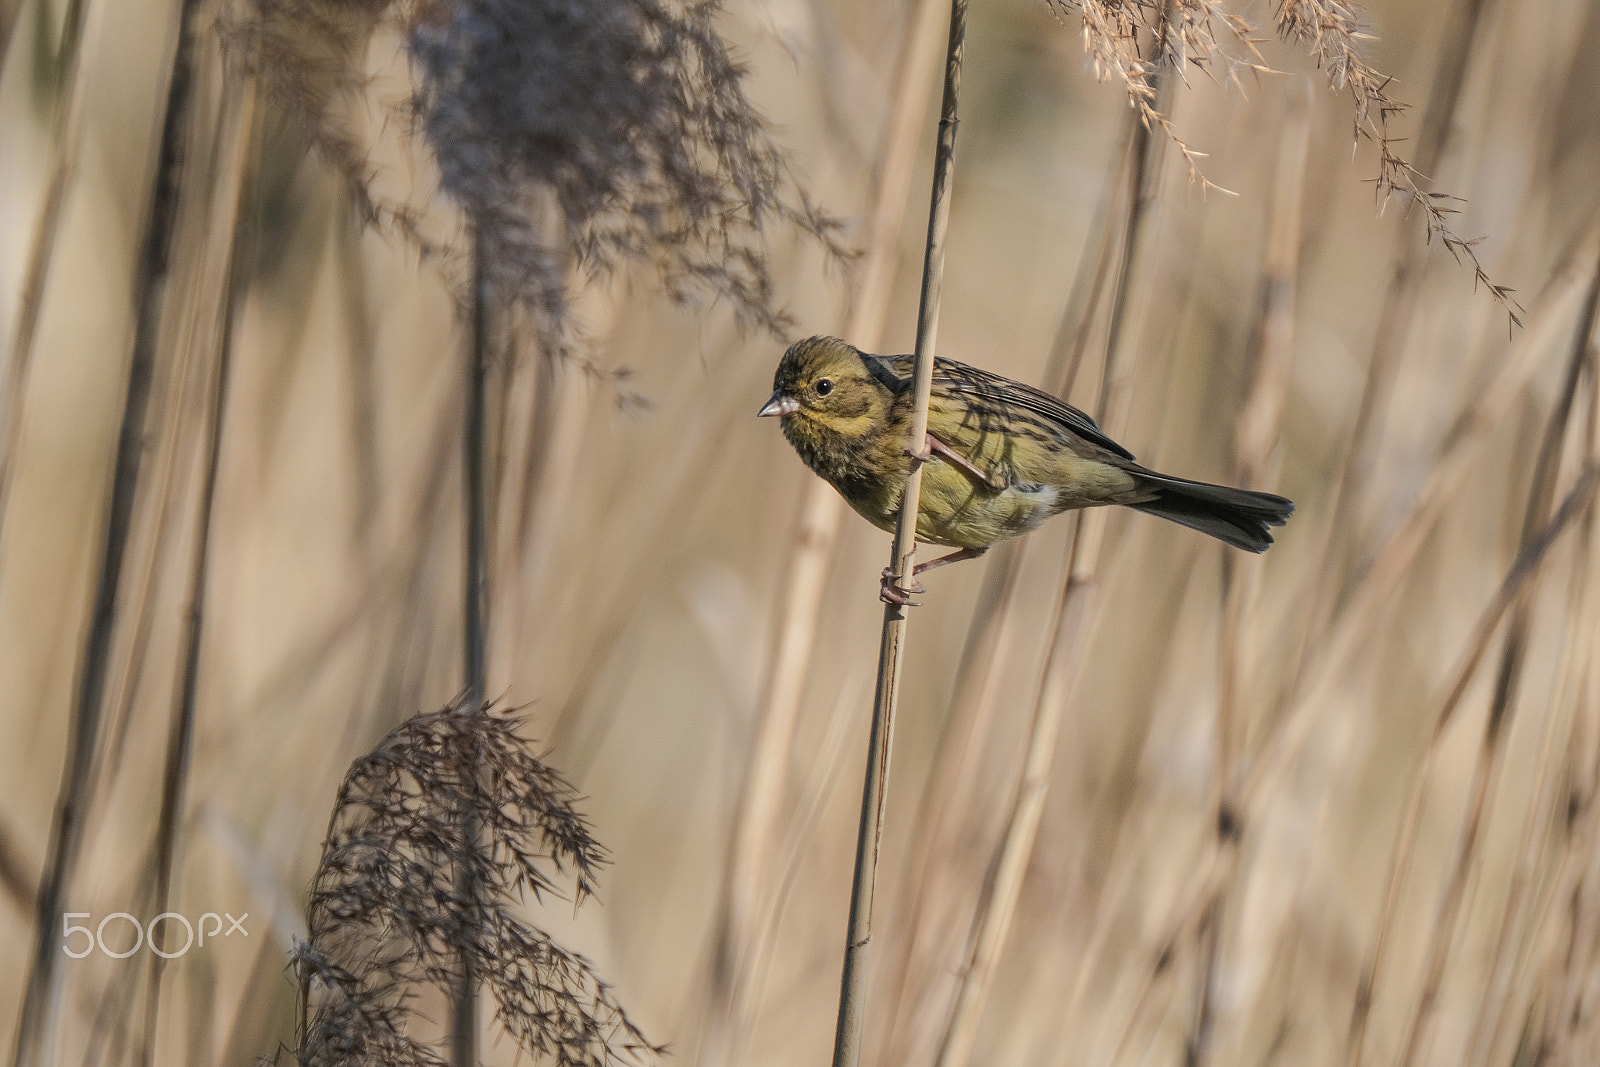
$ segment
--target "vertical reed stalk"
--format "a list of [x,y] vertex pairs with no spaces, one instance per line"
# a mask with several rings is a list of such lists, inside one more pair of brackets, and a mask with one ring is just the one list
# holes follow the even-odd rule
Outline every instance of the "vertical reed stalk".
[[[868,751],[832,1067],[855,1067],[860,1062],[871,935],[871,911],[891,750],[893,720],[902,670],[907,613],[903,606],[885,603],[878,676]],[[948,222],[967,1],[952,0],[948,46],[933,178],[914,360],[914,405],[908,447],[918,455],[925,451]],[[890,580],[899,587],[912,578],[922,467],[914,463],[905,485],[890,565]]]
[[486,389],[491,339],[490,287],[482,240],[474,239],[466,408],[463,428],[464,546],[464,596],[463,611],[466,706],[480,714],[486,698],[486,643],[488,606],[488,518],[486,484],[486,428],[488,419]]
[[[465,686],[464,706],[471,715],[483,715],[486,699],[486,653],[488,601],[488,531],[486,453],[487,397],[486,392],[491,326],[490,289],[483,241],[474,233],[470,327],[467,345],[468,368],[463,441],[464,526],[463,531],[464,581],[463,623]],[[469,938],[463,937],[458,944],[460,971],[451,993],[450,1042],[452,1067],[478,1067],[478,963]],[[478,898],[470,864],[464,856],[456,872],[458,899],[465,908]],[[459,813],[464,822],[462,838],[468,848],[476,847],[477,822],[468,811]],[[459,917],[469,929],[479,920],[474,914]]]
[[[765,680],[751,759],[744,774],[725,874],[723,925],[717,930],[711,1011],[735,1017],[711,1022],[717,1030],[702,1056],[710,1062],[739,1059],[734,1043],[745,1028],[736,1017],[750,1009],[747,991],[758,978],[751,966],[758,931],[772,926],[769,885],[773,866],[770,855],[780,817],[779,804],[819,620],[825,583],[842,513],[842,499],[826,481],[809,478],[789,564],[771,667]],[[894,77],[894,96],[887,119],[872,211],[860,267],[860,284],[844,326],[843,336],[865,351],[880,348],[913,166],[928,105],[925,83],[937,68],[942,25],[940,0],[919,0],[908,16]]]
[[[236,284],[242,269],[238,231],[253,143],[257,81],[252,73],[228,79],[218,116],[222,129],[217,144],[220,167],[212,168],[222,183],[217,198],[224,213],[207,221],[210,246],[204,254],[189,315],[193,325],[190,342],[215,353],[209,413],[209,431],[197,520],[196,544],[191,569],[179,696],[171,723],[158,824],[152,916],[167,913],[180,850],[179,834],[185,806],[193,745],[211,540],[215,524],[214,506],[231,369]],[[165,958],[152,950],[149,961],[145,1020],[136,1062],[145,1067],[154,1061]]]
[[13,1061],[15,1067],[28,1067],[51,1060],[57,987],[56,964],[60,958],[58,926],[84,838],[112,644],[119,607],[119,587],[131,526],[145,440],[145,420],[154,372],[162,304],[169,272],[193,93],[198,0],[183,0],[173,70],[168,88],[155,181],[135,283],[136,325],[105,523],[94,603],[81,659],[64,766],[36,909],[33,954],[26,982]]
[[[996,713],[1017,622],[1012,607],[1030,540],[998,545],[995,560],[986,570],[952,689],[953,695],[913,823],[915,836],[909,854],[918,866],[904,881],[908,898],[899,909],[906,926],[891,1003],[890,1061],[903,1062],[912,1056],[911,1045],[922,1030],[917,1016],[922,1008],[946,1013],[925,977],[944,974],[938,967],[917,968],[918,959],[932,961],[957,948],[942,943],[919,953],[924,933],[932,940],[952,925],[945,916],[960,906],[948,883],[969,869],[947,847],[958,816],[972,804],[983,746],[976,739],[987,735]],[[1045,388],[1063,398],[1070,394],[1105,297],[1117,277],[1122,227],[1117,224],[1138,192],[1128,187],[1142,130],[1136,112],[1130,109],[1120,162],[1102,194],[1057,331],[1044,377]],[[913,973],[923,978],[921,989],[912,989]]]

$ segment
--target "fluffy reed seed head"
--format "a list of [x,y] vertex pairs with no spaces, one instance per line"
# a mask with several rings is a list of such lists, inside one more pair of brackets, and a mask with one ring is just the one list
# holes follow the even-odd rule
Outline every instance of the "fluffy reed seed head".
[[649,1062],[659,1050],[648,1042],[586,958],[565,948],[515,913],[518,902],[551,894],[578,902],[591,895],[606,854],[574,807],[571,787],[534,755],[517,733],[517,719],[459,705],[407,720],[352,766],[340,788],[313,888],[308,918],[309,940],[296,951],[295,964],[308,1000],[299,1064],[435,1065],[443,1062],[436,1050],[407,1033],[419,991],[454,989],[465,959],[484,961],[477,971],[494,1004],[497,1023],[523,1050],[565,1067]]
[[364,216],[405,234],[431,256],[447,251],[424,236],[417,205],[387,203],[375,194],[366,149],[347,128],[346,112],[369,92],[364,55],[379,26],[390,25],[401,35],[411,62],[411,91],[400,106],[411,130],[437,165],[440,183],[478,242],[477,262],[498,303],[527,315],[543,350],[571,356],[581,349],[581,332],[569,309],[575,288],[633,263],[648,268],[672,300],[685,305],[708,299],[727,303],[741,323],[779,334],[787,327],[767,264],[767,241],[773,230],[795,230],[819,240],[833,257],[845,257],[834,223],[814,208],[790,173],[765,121],[744,93],[744,70],[715,28],[719,3],[700,0],[257,0],[251,32],[262,69],[278,98],[303,120],[323,155],[344,175]]

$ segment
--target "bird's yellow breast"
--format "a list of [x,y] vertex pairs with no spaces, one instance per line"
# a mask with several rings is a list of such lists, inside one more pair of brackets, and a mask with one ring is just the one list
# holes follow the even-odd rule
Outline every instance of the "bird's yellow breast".
[[[978,488],[966,474],[936,458],[924,467],[918,513],[917,540],[957,548],[982,548],[1033,530],[1060,509],[1058,487],[1033,484],[1013,484],[997,491]],[[852,493],[840,485],[841,494],[857,513],[881,529],[891,532],[895,530],[904,483],[899,479],[883,480]]]

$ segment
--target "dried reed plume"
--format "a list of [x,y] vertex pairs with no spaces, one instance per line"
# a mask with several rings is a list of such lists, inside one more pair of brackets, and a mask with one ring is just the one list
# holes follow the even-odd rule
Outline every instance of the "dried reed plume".
[[[1198,166],[1204,155],[1178,137],[1170,117],[1159,109],[1153,76],[1161,63],[1171,64],[1180,75],[1191,66],[1239,85],[1240,72],[1273,73],[1261,55],[1255,26],[1243,17],[1226,11],[1219,0],[1047,0],[1061,14],[1076,8],[1097,78],[1120,80],[1145,127],[1160,130],[1183,156],[1192,184],[1215,189]],[[1274,22],[1278,36],[1308,52],[1334,89],[1348,92],[1353,106],[1353,138],[1375,143],[1379,169],[1373,181],[1380,210],[1393,198],[1422,211],[1427,243],[1436,240],[1458,261],[1473,270],[1475,284],[1485,287],[1508,314],[1511,324],[1521,326],[1524,310],[1509,287],[1493,282],[1476,250],[1483,238],[1465,238],[1452,226],[1450,216],[1458,213],[1464,198],[1426,188],[1430,180],[1399,152],[1404,139],[1392,132],[1391,121],[1410,106],[1389,94],[1390,77],[1375,69],[1360,54],[1360,44],[1373,38],[1363,28],[1363,14],[1356,5],[1339,0],[1277,0]]]
[[[460,703],[437,713],[413,716],[352,765],[338,793],[309,905],[309,940],[295,952],[305,1017],[296,1058],[301,1065],[434,1065],[446,1062],[432,1046],[408,1034],[413,1000],[423,989],[454,989],[464,958],[494,962],[478,971],[495,1003],[498,1023],[522,1050],[564,1067],[650,1062],[661,1050],[648,1042],[589,962],[514,914],[518,900],[550,894],[579,902],[592,895],[605,853],[574,806],[572,788],[531,753],[517,732],[519,720]],[[453,873],[465,865],[472,876],[463,883]],[[468,900],[457,889],[472,886]]]
[[450,249],[427,235],[417,206],[387,202],[374,191],[366,150],[344,114],[369,89],[362,68],[366,47],[381,26],[401,33],[412,66],[411,96],[399,105],[438,168],[439,182],[484,246],[479,257],[497,303],[529,315],[540,347],[561,357],[582,353],[581,331],[570,312],[571,296],[585,282],[605,279],[629,263],[645,263],[673,301],[689,305],[706,296],[727,303],[741,323],[780,333],[787,321],[776,301],[764,242],[775,223],[809,233],[837,256],[836,225],[813,208],[789,173],[765,123],[743,91],[744,72],[714,28],[720,4],[703,0],[580,0],[568,3],[479,0],[374,0],[347,5],[325,0],[257,0],[251,32],[261,40],[264,71],[282,101],[304,120],[324,157],[344,175],[365,218],[403,233],[431,256]]

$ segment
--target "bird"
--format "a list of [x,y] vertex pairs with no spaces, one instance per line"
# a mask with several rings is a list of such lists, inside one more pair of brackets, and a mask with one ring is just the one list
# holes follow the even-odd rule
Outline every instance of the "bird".
[[1117,504],[1173,521],[1246,551],[1262,553],[1274,542],[1269,528],[1283,525],[1295,508],[1289,499],[1268,493],[1184,479],[1139,466],[1131,452],[1111,439],[1088,415],[1042,390],[949,358],[935,358],[926,438],[916,455],[909,447],[913,407],[913,357],[871,355],[834,336],[814,336],[790,345],[777,366],[772,394],[757,416],[779,418],[784,436],[811,470],[830,484],[857,513],[880,529],[894,531],[906,482],[914,462],[924,464],[916,528],[916,540],[957,550],[914,567],[908,587],[896,584],[886,569],[881,587],[881,599],[900,606],[925,589],[914,578],[930,569],[981,556],[990,546],[1036,529],[1051,516],[1073,509]]

